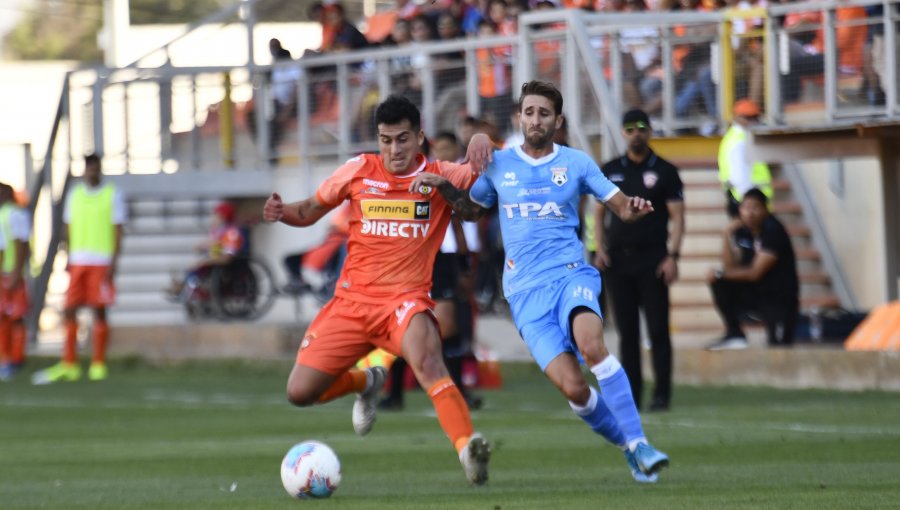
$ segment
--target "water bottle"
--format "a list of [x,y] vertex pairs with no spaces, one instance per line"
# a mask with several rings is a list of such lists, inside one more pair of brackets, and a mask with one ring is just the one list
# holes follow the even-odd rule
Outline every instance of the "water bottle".
[[822,327],[822,317],[821,310],[815,308],[811,310],[809,320],[809,331],[811,340],[817,343],[822,341],[822,336],[823,332]]

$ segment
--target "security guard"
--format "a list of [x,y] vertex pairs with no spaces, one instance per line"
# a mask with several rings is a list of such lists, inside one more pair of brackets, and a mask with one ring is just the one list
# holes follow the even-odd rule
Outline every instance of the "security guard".
[[752,188],[760,189],[771,202],[773,196],[772,179],[770,169],[766,163],[752,160],[749,154],[748,141],[749,127],[758,122],[760,111],[756,103],[749,99],[740,99],[733,106],[733,123],[720,142],[718,153],[719,179],[726,194],[726,207],[729,217],[738,218],[738,206],[745,192]]
[[620,339],[620,359],[630,381],[636,405],[641,406],[642,385],[639,310],[644,309],[652,350],[652,362],[656,381],[650,411],[666,411],[670,406],[672,371],[672,351],[669,327],[669,285],[677,279],[679,253],[684,231],[683,186],[676,167],[658,156],[648,146],[652,128],[647,114],[641,110],[630,110],[623,116],[622,129],[628,145],[626,154],[603,164],[602,169],[606,176],[626,194],[647,199],[654,205],[654,211],[639,222],[627,224],[614,215],[606,215],[602,205],[598,205],[596,226],[597,252],[594,263],[603,273]]

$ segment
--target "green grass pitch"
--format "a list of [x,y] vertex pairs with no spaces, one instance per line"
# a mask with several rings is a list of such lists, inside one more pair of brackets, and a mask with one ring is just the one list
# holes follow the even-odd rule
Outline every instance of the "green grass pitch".
[[[421,390],[408,393],[405,411],[380,414],[374,430],[366,439],[354,436],[350,422],[350,397],[312,409],[295,409],[284,400],[284,385],[291,361],[285,363],[253,364],[223,362],[157,367],[134,361],[113,363],[110,380],[100,383],[80,382],[39,387],[28,385],[27,373],[0,387],[0,507],[4,509],[331,509],[474,509],[497,510],[540,509],[819,509],[900,508],[900,398],[897,394],[873,392],[782,391],[762,388],[677,387],[671,413],[644,415],[644,428],[654,444],[671,455],[672,463],[655,486],[641,486],[632,481],[620,452],[602,441],[570,412],[565,402],[532,364],[504,364],[504,388],[484,393],[486,407],[474,414],[475,426],[494,443],[490,480],[486,487],[470,487]],[[342,461],[343,481],[332,499],[317,501],[293,501],[280,486],[279,462],[291,445],[305,439],[320,439],[333,447]]]

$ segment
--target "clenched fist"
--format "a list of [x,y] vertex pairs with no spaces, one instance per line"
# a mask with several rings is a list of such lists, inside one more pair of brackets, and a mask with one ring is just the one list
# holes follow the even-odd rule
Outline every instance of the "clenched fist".
[[278,193],[273,193],[267,200],[264,206],[263,213],[263,219],[267,222],[271,223],[280,221],[284,215],[284,204],[282,199]]

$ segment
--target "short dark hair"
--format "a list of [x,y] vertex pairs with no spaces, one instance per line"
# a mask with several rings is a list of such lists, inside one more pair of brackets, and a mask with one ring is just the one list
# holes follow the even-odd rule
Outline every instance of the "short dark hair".
[[754,199],[760,202],[764,206],[768,206],[769,199],[760,189],[756,188],[752,188],[745,192],[743,196],[741,201],[749,199]]
[[551,83],[538,80],[532,80],[523,84],[521,88],[521,92],[518,103],[519,107],[519,111],[521,111],[524,98],[529,95],[537,95],[542,96],[548,99],[553,103],[555,114],[558,115],[562,114],[563,102],[563,98],[561,92]]
[[408,120],[413,130],[418,131],[421,125],[421,118],[419,109],[408,99],[404,97],[395,95],[391,95],[376,107],[374,119],[376,127],[381,124],[387,124],[391,125],[400,123],[404,120]]
[[85,156],[84,161],[86,166],[92,164],[97,164],[99,167],[101,163],[101,158],[96,153],[92,153],[90,154]]
[[633,124],[637,122],[642,122],[650,126],[650,120],[648,114],[644,111],[640,109],[631,109],[624,114],[622,120],[622,126],[625,126],[629,124]]

